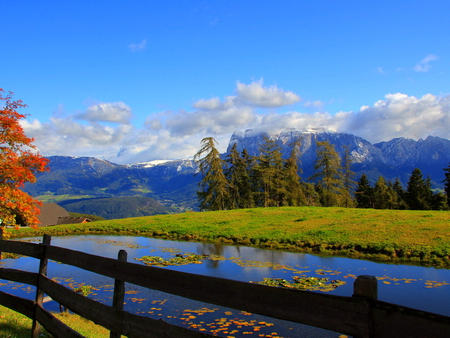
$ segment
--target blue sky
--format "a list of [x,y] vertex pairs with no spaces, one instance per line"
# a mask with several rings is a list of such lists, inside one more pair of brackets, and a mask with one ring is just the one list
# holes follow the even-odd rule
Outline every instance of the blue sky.
[[[323,127],[355,134],[376,142],[404,136],[417,139],[429,135],[450,138],[450,25],[448,0],[411,1],[234,1],[139,1],[4,1],[0,15],[1,23],[0,88],[13,92],[29,106],[21,112],[31,115],[23,124],[26,134],[33,137],[42,155],[98,156],[117,162],[136,162],[157,159],[172,159],[190,157],[197,151],[204,136],[213,136],[218,140],[220,149],[224,151],[232,132],[249,128],[275,133],[285,128]],[[121,148],[127,148],[122,158],[115,158]]]

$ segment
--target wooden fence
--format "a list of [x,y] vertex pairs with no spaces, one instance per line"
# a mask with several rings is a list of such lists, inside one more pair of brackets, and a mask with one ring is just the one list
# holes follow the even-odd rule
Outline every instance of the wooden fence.
[[[126,262],[126,252],[120,250],[118,259],[106,258],[50,245],[51,237],[45,234],[43,243],[37,244],[0,239],[0,252],[10,252],[40,259],[39,273],[35,273],[4,268],[0,268],[0,278],[36,286],[36,300],[32,301],[0,291],[0,304],[34,319],[31,337],[38,338],[41,325],[55,337],[83,337],[57,319],[41,306],[44,293],[72,311],[110,330],[110,338],[116,338],[122,335],[132,338],[159,337],[210,337],[210,335],[167,323],[161,319],[157,320],[132,314],[123,310],[124,288],[125,282],[199,301],[322,328],[357,337],[450,337],[450,317],[417,310],[377,300],[377,282],[374,276],[359,276],[354,283],[354,294],[350,297],[270,287],[262,285],[174,271],[167,269]],[[112,306],[107,306],[83,296],[57,283],[46,277],[47,263],[49,259],[116,279]]]

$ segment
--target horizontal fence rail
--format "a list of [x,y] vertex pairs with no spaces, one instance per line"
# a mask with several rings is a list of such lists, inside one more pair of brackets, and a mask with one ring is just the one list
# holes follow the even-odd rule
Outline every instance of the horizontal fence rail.
[[[374,276],[359,276],[355,282],[354,295],[349,297],[278,288],[208,276],[203,276],[161,268],[126,262],[126,254],[122,249],[117,259],[106,258],[50,245],[50,237],[45,235],[44,241],[48,244],[36,244],[13,241],[0,240],[0,252],[10,252],[33,257],[41,260],[40,272],[36,273],[4,268],[0,268],[0,278],[36,286],[36,301],[32,301],[0,292],[0,304],[12,309],[34,319],[32,337],[38,337],[40,324],[56,337],[83,337],[57,319],[42,307],[42,297],[44,293],[73,312],[111,330],[111,338],[123,335],[133,338],[156,337],[210,337],[210,335],[167,323],[161,319],[157,320],[132,314],[123,310],[123,283],[127,282],[144,287],[199,301],[317,327],[358,337],[449,337],[450,327],[450,317],[417,310],[377,300],[377,283]],[[105,305],[83,296],[61,285],[46,277],[46,263],[49,259],[116,279],[113,306]]]

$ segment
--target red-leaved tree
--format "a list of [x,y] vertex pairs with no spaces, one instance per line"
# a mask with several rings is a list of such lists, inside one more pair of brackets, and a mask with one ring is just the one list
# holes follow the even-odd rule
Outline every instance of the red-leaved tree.
[[19,121],[27,116],[16,112],[18,108],[26,107],[21,100],[12,100],[13,92],[6,93],[1,87],[0,89],[0,109],[0,212],[1,226],[24,224],[35,228],[38,224],[38,218],[40,202],[36,200],[28,194],[21,190],[26,182],[34,183],[36,180],[36,174],[42,172],[47,171],[48,160],[44,158],[36,151],[36,147],[33,145],[34,139],[26,136]]

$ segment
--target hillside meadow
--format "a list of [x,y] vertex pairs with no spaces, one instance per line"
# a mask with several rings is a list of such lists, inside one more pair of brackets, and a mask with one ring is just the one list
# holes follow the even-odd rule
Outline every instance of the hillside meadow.
[[262,208],[209,212],[188,212],[179,214],[161,215],[101,221],[75,225],[65,225],[36,229],[25,228],[8,230],[7,235],[12,238],[40,236],[45,233],[53,236],[91,234],[109,234],[145,236],[177,240],[206,242],[243,245],[274,249],[386,261],[443,266],[450,266],[450,212],[440,211],[412,211],[309,207],[281,207],[279,208]]

